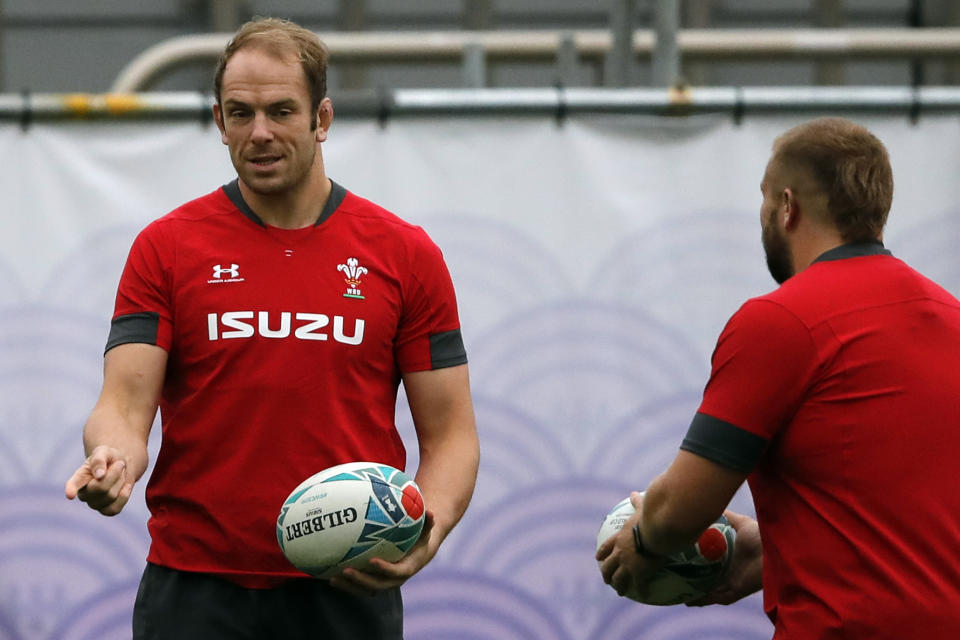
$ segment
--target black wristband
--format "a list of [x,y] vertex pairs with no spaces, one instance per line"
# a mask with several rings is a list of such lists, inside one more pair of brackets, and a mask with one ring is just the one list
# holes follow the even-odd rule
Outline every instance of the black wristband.
[[634,541],[635,550],[637,554],[650,559],[661,559],[663,556],[649,550],[644,546],[640,530],[639,524],[635,524],[632,529]]

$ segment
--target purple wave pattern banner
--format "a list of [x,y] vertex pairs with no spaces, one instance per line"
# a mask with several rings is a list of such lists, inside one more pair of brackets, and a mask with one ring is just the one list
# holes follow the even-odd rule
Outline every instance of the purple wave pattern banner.
[[135,599],[139,584],[139,574],[134,580],[115,583],[110,587],[97,593],[86,601],[79,603],[64,615],[59,626],[49,637],[61,640],[128,640],[131,636],[131,604]]
[[85,239],[84,244],[55,267],[48,281],[40,293],[41,298],[46,304],[61,305],[88,312],[101,321],[100,348],[106,341],[106,332],[109,328],[108,320],[112,314],[120,272],[133,241],[142,226],[114,226]]
[[[404,587],[408,640],[764,640],[774,632],[756,595],[729,607],[647,607],[620,598],[603,583],[593,556],[601,520],[612,505],[646,484],[670,463],[700,401],[714,343],[727,319],[746,298],[772,290],[759,239],[759,183],[773,137],[797,119],[755,119],[737,127],[723,119],[630,119],[554,123],[520,119],[374,123],[339,123],[325,154],[341,184],[423,226],[443,250],[457,291],[481,444],[480,469],[472,505],[431,564]],[[80,430],[100,391],[102,358],[117,282],[133,237],[150,219],[233,178],[216,130],[181,124],[43,126],[3,138],[22,161],[0,175],[0,208],[15,227],[0,242],[0,640],[106,640],[129,637],[132,606],[148,545],[142,481],[122,514],[108,519],[63,498],[63,483],[83,457]],[[879,118],[876,125],[897,160],[898,191],[887,239],[888,248],[950,290],[960,294],[960,218],[952,214],[954,193],[922,165],[960,172],[960,147],[954,120],[924,119],[915,126]],[[419,462],[414,428],[402,393],[396,416],[412,472]],[[750,493],[742,488],[731,506],[752,515]],[[154,459],[161,437],[155,424],[149,447]]]
[[510,580],[498,580],[482,574],[446,569],[434,569],[428,574],[418,575],[404,587],[405,619],[405,637],[409,640],[532,640],[537,639],[574,640],[555,617],[548,603],[517,587]]
[[[8,616],[12,614],[19,634],[24,638],[61,638],[61,634],[52,632],[73,619],[72,609],[86,602],[95,602],[119,584],[138,580],[143,567],[147,537],[142,515],[134,511],[109,519],[65,501],[61,486],[22,485],[0,488],[0,601]],[[130,600],[125,604],[129,623]]]
[[768,640],[772,633],[772,626],[767,619],[756,614],[761,605],[759,596],[754,595],[728,607],[685,608],[681,607],[647,607],[624,601],[617,602],[599,614],[601,622],[583,638],[613,640]]
[[458,293],[458,302],[465,330],[469,333],[476,327],[482,327],[499,318],[504,310],[519,310],[529,308],[543,302],[567,298],[575,291],[575,286],[562,260],[540,242],[521,233],[511,225],[480,217],[448,213],[441,216],[430,216],[420,221],[431,237],[441,248],[458,292],[469,291],[469,297]]
[[0,603],[0,640],[20,640],[25,637],[19,634],[16,628],[15,616],[16,612],[12,610],[8,612],[7,609],[12,607],[4,603]]
[[699,390],[690,390],[663,397],[635,406],[631,412],[619,421],[605,426],[602,441],[594,449],[582,451],[582,469],[598,478],[632,478],[645,485],[658,473],[665,469],[674,458],[680,443],[695,412],[700,399]]
[[549,604],[551,613],[578,639],[597,622],[595,616],[603,606],[617,600],[616,594],[603,584],[597,564],[593,557],[597,533],[607,511],[629,491],[629,483],[614,484],[598,482],[589,478],[570,477],[527,487],[524,491],[515,493],[498,503],[470,514],[470,524],[452,545],[452,562],[456,566],[509,581]]
[[513,315],[470,343],[471,375],[480,391],[523,410],[546,426],[568,451],[592,450],[603,437],[604,426],[618,421],[645,400],[698,384],[702,375],[697,356],[675,330],[647,319],[640,310],[596,300],[570,299]]
[[51,478],[61,478],[65,481],[83,458],[80,437],[81,427],[99,391],[102,366],[102,353],[110,318],[91,316],[71,307],[29,305],[6,310],[0,318],[0,392],[4,398],[0,411],[0,457],[8,462],[0,467],[0,487],[13,483],[45,481]]
[[472,502],[471,512],[519,491],[528,485],[541,482],[546,478],[563,478],[576,468],[575,457],[555,436],[552,428],[525,414],[522,409],[508,403],[478,395],[474,400],[482,450],[476,490]]
[[2,306],[8,307],[15,303],[19,304],[28,298],[26,285],[20,280],[17,269],[11,264],[0,258],[0,301],[4,301]]
[[606,299],[614,299],[643,308],[653,318],[679,332],[706,357],[711,353],[715,340],[727,319],[746,298],[767,293],[774,285],[766,270],[760,239],[759,214],[703,212],[680,216],[623,238],[601,261],[591,281],[596,282],[595,296]]

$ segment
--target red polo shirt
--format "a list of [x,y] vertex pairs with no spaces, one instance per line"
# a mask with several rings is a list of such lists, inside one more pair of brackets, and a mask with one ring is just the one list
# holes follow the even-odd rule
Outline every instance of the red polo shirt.
[[731,468],[747,471],[763,539],[765,608],[775,625],[775,638],[956,640],[960,635],[960,485],[956,472],[960,440],[960,302],[876,244],[837,247],[768,295],[748,301],[729,321],[717,344],[703,401],[682,447]]

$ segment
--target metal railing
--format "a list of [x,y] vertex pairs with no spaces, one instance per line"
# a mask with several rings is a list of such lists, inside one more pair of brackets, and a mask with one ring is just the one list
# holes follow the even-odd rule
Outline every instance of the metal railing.
[[[421,32],[331,32],[318,34],[326,44],[334,62],[458,62],[483,67],[486,61],[567,60],[589,60],[601,62],[613,48],[613,35],[608,29],[571,31],[453,31]],[[801,59],[901,59],[960,58],[960,28],[923,28],[919,29],[763,29],[705,30],[683,29],[676,31],[676,54],[686,61]],[[214,63],[232,34],[207,34],[176,37],[150,47],[128,63],[114,81],[110,91],[120,93],[146,91],[166,74],[184,66],[201,62]],[[632,53],[639,58],[653,57],[657,40],[655,30],[633,30]]]
[[[559,118],[581,114],[642,114],[676,116],[711,113],[728,115],[736,120],[750,115],[793,112],[828,113],[847,112],[899,114],[915,119],[929,113],[960,112],[960,87],[739,87],[603,89],[554,87],[537,89],[403,89],[379,91],[350,91],[333,95],[336,117],[379,119],[384,122],[397,117],[534,115]],[[147,92],[123,94],[0,94],[0,120],[19,122],[25,127],[37,121],[67,120],[97,120],[192,119],[211,124],[212,95],[195,92]]]

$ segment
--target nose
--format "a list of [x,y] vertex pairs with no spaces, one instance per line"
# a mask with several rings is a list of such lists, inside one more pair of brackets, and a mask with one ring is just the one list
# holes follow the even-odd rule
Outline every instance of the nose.
[[253,127],[251,133],[251,141],[256,144],[260,144],[268,142],[272,140],[273,134],[270,125],[269,119],[265,113],[259,112],[254,116]]

